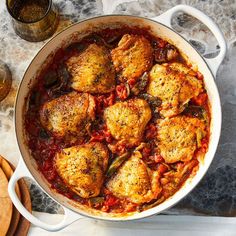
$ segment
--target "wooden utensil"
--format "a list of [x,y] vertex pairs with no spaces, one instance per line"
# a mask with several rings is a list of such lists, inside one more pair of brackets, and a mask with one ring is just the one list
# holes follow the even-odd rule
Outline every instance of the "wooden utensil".
[[[17,209],[16,209],[13,204],[13,209],[12,216],[9,228],[7,233],[6,236],[13,236],[16,230],[19,220],[21,216]],[[14,167],[12,168],[9,163],[8,163],[6,159],[0,155],[0,169],[1,167],[8,180],[8,182],[11,177],[12,176]],[[19,199],[21,200],[20,188],[19,187],[18,182],[16,185],[16,192]]]
[[0,212],[1,210],[0,219],[0,235],[6,235],[10,225],[12,214],[12,209],[13,209],[11,200],[8,194],[8,181],[6,176],[1,168],[0,169]]

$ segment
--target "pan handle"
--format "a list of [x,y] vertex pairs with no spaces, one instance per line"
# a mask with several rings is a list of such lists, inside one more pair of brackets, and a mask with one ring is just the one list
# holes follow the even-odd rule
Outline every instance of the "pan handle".
[[227,46],[226,41],[221,30],[213,20],[205,14],[199,10],[190,6],[186,5],[178,5],[168,10],[164,13],[156,17],[152,18],[152,19],[165,25],[171,28],[171,20],[174,14],[181,11],[186,13],[196,18],[206,25],[211,31],[216,38],[219,44],[220,48],[220,52],[216,57],[212,58],[205,58],[205,59],[211,70],[214,76],[216,76],[217,71],[219,67],[225,56],[227,50]]
[[22,178],[22,177],[26,177],[33,178],[29,171],[28,170],[25,166],[24,162],[20,159],[19,163],[9,182],[8,189],[9,195],[13,203],[19,212],[29,221],[33,224],[39,227],[48,231],[52,231],[52,232],[61,230],[74,222],[84,217],[64,207],[63,206],[65,214],[64,218],[60,223],[52,225],[44,222],[38,219],[25,208],[17,196],[16,192],[15,191],[15,186],[18,180]]

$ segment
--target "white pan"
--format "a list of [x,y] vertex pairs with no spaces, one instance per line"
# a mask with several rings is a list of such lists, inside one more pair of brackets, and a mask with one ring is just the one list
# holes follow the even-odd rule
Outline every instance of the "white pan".
[[[171,207],[187,195],[200,181],[207,171],[212,161],[216,151],[221,131],[221,107],[219,95],[214,79],[219,66],[224,58],[226,51],[226,43],[221,31],[218,27],[210,18],[200,11],[189,6],[183,5],[177,5],[160,16],[150,19],[135,16],[115,15],[109,15],[92,18],[73,25],[58,34],[45,44],[32,61],[25,73],[19,88],[15,108],[15,127],[17,140],[22,157],[9,183],[9,194],[14,204],[21,214],[33,224],[49,231],[56,231],[62,229],[78,219],[85,217],[91,217],[97,219],[113,221],[124,221],[144,218],[161,212]],[[153,33],[175,45],[183,54],[187,56],[192,65],[197,66],[199,71],[204,75],[206,89],[210,100],[212,120],[211,123],[211,132],[208,152],[206,153],[204,161],[200,165],[197,174],[191,179],[187,180],[183,187],[173,196],[157,206],[142,212],[136,212],[125,216],[99,212],[99,211],[89,209],[76,203],[51,189],[47,181],[37,169],[37,166],[34,160],[30,155],[29,150],[25,141],[24,122],[25,100],[35,80],[34,79],[39,70],[45,65],[46,58],[53,52],[63,44],[67,44],[76,38],[78,39],[84,37],[89,32],[100,29],[104,27],[109,27],[114,28],[122,25],[146,27],[150,27]],[[29,177],[36,181],[43,191],[58,203],[63,206],[65,213],[64,220],[58,224],[52,225],[42,222],[26,210],[18,198],[15,192],[15,184],[21,177]],[[186,40],[172,29],[170,24],[172,16],[178,11],[182,11],[195,17],[208,26],[218,41],[220,48],[220,52],[217,57],[210,59],[203,58]]]

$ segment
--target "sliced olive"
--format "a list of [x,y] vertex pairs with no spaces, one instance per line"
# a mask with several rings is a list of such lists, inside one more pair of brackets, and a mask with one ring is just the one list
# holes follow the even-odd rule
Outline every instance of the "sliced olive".
[[69,84],[70,80],[70,75],[67,69],[63,64],[58,70],[57,73],[57,79],[56,83],[52,84],[50,87],[51,92],[55,95],[58,94],[60,95],[68,92],[70,88]]
[[75,43],[73,43],[69,45],[66,49],[66,51],[76,51],[81,52],[88,46],[85,44],[83,44],[79,42]]
[[85,200],[76,194],[75,193],[72,197],[73,200],[81,203]]
[[44,77],[44,86],[47,88],[49,88],[55,85],[56,83],[57,85],[58,80],[58,76],[56,72],[57,71],[51,70],[50,69]]
[[92,42],[102,45],[103,45],[108,48],[111,48],[109,49],[113,48],[113,46],[106,42],[101,36],[97,34],[94,34],[90,36],[92,40]]
[[116,157],[116,158],[109,167],[107,173],[107,177],[109,177],[114,174],[125,160],[127,160],[127,159],[130,155],[130,153],[128,152],[124,153],[123,155]]
[[61,193],[67,193],[68,192],[68,188],[62,183],[60,182],[56,182],[51,186],[56,189]]
[[167,62],[166,57],[166,50],[165,50],[161,48],[158,48],[154,50],[154,58],[157,63],[162,63]]
[[190,105],[188,106],[187,106],[183,113],[184,114],[188,116],[189,116],[202,119],[203,117],[204,108],[200,106]]
[[63,82],[65,83],[66,81],[67,83],[70,77],[70,75],[66,67],[67,66],[63,66],[59,68],[58,72],[58,76],[62,78],[63,78]]
[[40,104],[40,92],[33,90],[30,96],[29,102],[29,106],[39,106]]
[[137,95],[143,90],[144,90],[147,85],[148,81],[148,74],[145,72],[138,80],[138,81],[131,90],[133,93],[133,94]]
[[155,109],[160,106],[162,102],[160,101],[162,100],[157,97],[152,96],[146,93],[144,93],[139,96],[140,97],[146,100],[152,108],[152,109],[156,110]]
[[178,49],[174,46],[170,44],[168,44],[164,47],[159,47],[155,46],[154,49],[154,58],[157,63],[162,63],[171,61],[178,57],[179,55]]
[[60,81],[60,88],[66,89],[67,88],[68,88],[70,80],[70,75],[66,67],[64,66],[63,66],[58,70],[58,74]]
[[39,133],[39,137],[43,139],[48,139],[50,137],[47,132],[43,129],[40,129]]

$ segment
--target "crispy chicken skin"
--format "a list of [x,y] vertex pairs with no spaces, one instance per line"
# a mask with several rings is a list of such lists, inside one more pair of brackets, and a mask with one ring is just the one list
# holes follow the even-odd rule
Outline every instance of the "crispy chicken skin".
[[105,109],[104,115],[107,126],[113,137],[117,140],[128,145],[134,145],[139,144],[142,138],[144,130],[148,122],[151,118],[151,110],[148,104],[145,100],[141,99],[131,99],[124,102],[118,102],[112,106]]
[[167,118],[163,120],[158,120],[158,132],[157,137],[158,143],[157,145],[160,151],[161,156],[163,157],[166,163],[173,163],[179,161],[187,161],[191,160],[196,149],[201,146],[201,140],[206,134],[205,129],[206,127],[204,122],[197,118],[193,118],[184,116],[178,116],[171,118]]
[[83,134],[85,129],[86,124],[93,120],[95,116],[95,102],[93,96],[86,93],[82,94],[74,91],[68,94],[64,95],[52,100],[47,102],[41,107],[40,112],[40,120],[43,127],[49,131],[55,136],[60,138],[62,137],[69,138],[75,136],[79,136]]
[[184,110],[185,104],[187,104],[191,98],[198,96],[203,90],[203,86],[202,82],[192,75],[191,70],[184,66],[180,63],[174,63],[167,66],[156,64],[151,70],[149,76],[149,83],[147,88],[147,92],[151,95],[155,97],[159,97],[162,101],[160,113],[165,117],[171,117],[176,115],[180,113]]
[[99,93],[107,93],[112,91],[115,87],[115,71],[113,67],[109,52],[106,48],[102,46],[98,46],[97,44],[90,44],[87,49],[80,54],[73,56],[68,59],[66,63],[68,70],[72,77],[71,82],[71,87],[76,90],[80,92]]
[[135,79],[139,78],[142,74],[150,69],[152,65],[153,55],[153,50],[149,41],[145,37],[138,35],[133,35],[125,34],[120,41],[117,48],[113,49],[111,53],[112,57],[113,63],[117,72],[120,72],[120,79],[123,80]]
[[86,198],[98,196],[104,180],[104,174],[107,168],[109,155],[107,148],[103,144],[96,142],[72,147],[64,149],[56,155],[56,159],[55,164],[57,171],[60,176],[69,187],[76,193],[81,197]]
[[113,177],[108,181],[106,185],[109,190],[117,197],[121,198],[125,198],[134,203],[139,204],[149,202],[153,199],[157,198],[162,189],[159,182],[159,174],[157,171],[153,171],[148,168],[142,159],[141,152],[135,151],[131,157],[124,163]]

